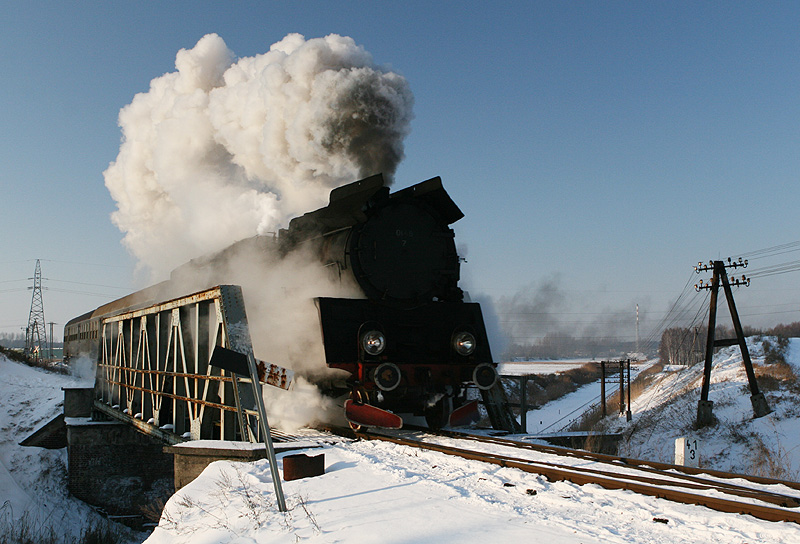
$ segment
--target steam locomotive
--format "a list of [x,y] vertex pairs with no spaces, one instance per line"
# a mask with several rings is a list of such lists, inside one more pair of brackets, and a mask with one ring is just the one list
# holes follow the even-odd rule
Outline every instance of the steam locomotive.
[[[466,302],[464,292],[458,287],[461,260],[457,253],[451,225],[464,216],[436,177],[391,194],[380,174],[332,190],[328,206],[295,218],[273,239],[258,237],[237,243],[238,251],[247,245],[253,251],[276,251],[284,257],[303,250],[319,257],[319,263],[340,281],[357,285],[362,298],[316,297],[326,367],[345,371],[346,380],[318,383],[321,389],[332,396],[349,395],[354,403],[370,405],[385,411],[423,415],[431,427],[438,428],[449,423],[452,412],[468,407],[466,391],[473,386],[487,392],[498,380],[479,303]],[[97,318],[163,297],[168,288],[174,293],[183,267],[173,272],[171,280],[126,297],[70,321],[65,328],[65,354],[91,351],[97,343]],[[224,252],[191,264],[190,269],[222,258]]]

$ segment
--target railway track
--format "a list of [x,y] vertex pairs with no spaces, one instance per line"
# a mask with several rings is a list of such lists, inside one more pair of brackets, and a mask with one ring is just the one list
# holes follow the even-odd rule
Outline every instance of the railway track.
[[516,469],[546,477],[550,481],[568,481],[579,485],[594,484],[609,489],[621,489],[686,504],[701,505],[720,512],[747,514],[768,521],[786,521],[800,524],[800,483],[631,459],[565,448],[525,443],[502,438],[447,431],[432,432],[427,429],[406,428],[400,431],[374,431],[353,433],[350,429],[332,428],[333,433],[369,440],[380,440]]

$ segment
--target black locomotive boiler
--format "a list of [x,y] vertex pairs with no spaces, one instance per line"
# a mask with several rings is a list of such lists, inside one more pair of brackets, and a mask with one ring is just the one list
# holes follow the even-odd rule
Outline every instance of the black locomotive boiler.
[[[473,386],[488,392],[498,380],[479,303],[467,302],[459,284],[461,260],[457,253],[451,224],[464,217],[437,177],[391,193],[380,174],[332,190],[328,206],[296,218],[275,237],[256,237],[239,242],[222,252],[187,263],[172,273],[171,280],[125,297],[72,320],[65,329],[65,354],[91,351],[97,341],[98,321],[105,315],[164,299],[165,294],[187,293],[190,287],[182,280],[194,276],[192,271],[226,261],[226,255],[243,251],[286,255],[300,250],[317,257],[337,280],[358,286],[361,298],[315,298],[327,368],[340,369],[345,379],[319,380],[318,387],[331,396],[350,395],[353,401],[396,413],[424,415],[432,428],[446,425],[453,411],[467,412],[467,390]],[[215,276],[214,283],[229,283],[224,277]]]

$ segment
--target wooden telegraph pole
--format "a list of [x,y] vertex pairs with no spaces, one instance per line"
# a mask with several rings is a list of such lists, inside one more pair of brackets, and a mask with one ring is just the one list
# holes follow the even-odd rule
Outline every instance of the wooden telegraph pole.
[[[762,417],[772,412],[763,394],[759,390],[741,325],[734,301],[731,286],[749,286],[750,280],[743,275],[740,279],[734,279],[733,284],[729,281],[726,270],[747,267],[747,261],[740,258],[737,263],[728,258],[727,263],[720,261],[711,261],[705,265],[699,263],[695,268],[695,272],[713,271],[713,276],[710,283],[701,281],[694,287],[698,291],[708,289],[711,293],[705,360],[701,398],[698,403],[697,418],[697,426],[702,427],[713,423],[713,401],[708,400],[709,394],[711,366],[714,351],[716,347],[739,345],[748,380],[751,393],[751,400],[755,418]],[[716,315],[717,311],[718,295],[720,283],[722,283],[736,334],[736,339],[715,339]]]

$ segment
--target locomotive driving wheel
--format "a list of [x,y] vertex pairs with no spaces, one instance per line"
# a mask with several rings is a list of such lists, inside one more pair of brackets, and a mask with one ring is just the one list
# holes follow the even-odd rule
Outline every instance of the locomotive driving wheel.
[[452,411],[452,401],[450,397],[444,397],[440,399],[433,405],[425,409],[424,416],[428,427],[432,430],[440,430],[449,423],[450,415]]

